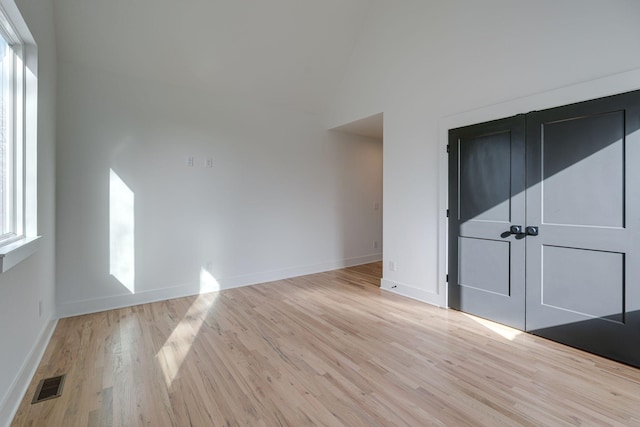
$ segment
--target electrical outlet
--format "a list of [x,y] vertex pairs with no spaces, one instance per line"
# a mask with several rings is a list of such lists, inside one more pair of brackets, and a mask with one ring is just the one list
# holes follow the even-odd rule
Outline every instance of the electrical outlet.
[[378,211],[380,208],[380,203],[376,202],[375,204],[374,202],[374,211]]
[[212,261],[207,261],[205,264],[205,270],[207,270],[209,272],[213,271],[212,270]]
[[397,266],[395,261],[390,261],[389,263],[389,267],[390,271],[396,272],[395,271]]
[[208,168],[212,168],[213,166],[213,159],[212,157],[208,157],[205,162],[205,167]]
[[195,166],[194,165],[194,156],[187,156],[186,161],[186,166],[191,167]]
[[378,248],[378,242],[376,239],[373,243],[373,248],[376,249]]

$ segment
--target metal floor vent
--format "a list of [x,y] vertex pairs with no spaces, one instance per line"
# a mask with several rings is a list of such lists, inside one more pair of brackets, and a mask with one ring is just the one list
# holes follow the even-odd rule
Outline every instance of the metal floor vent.
[[41,402],[47,400],[59,397],[61,396],[66,374],[58,376],[41,380],[38,386],[35,394],[33,399],[31,403],[33,404]]

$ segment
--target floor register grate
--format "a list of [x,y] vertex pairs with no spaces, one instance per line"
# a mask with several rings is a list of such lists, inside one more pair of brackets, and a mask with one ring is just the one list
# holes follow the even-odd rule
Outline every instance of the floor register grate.
[[35,394],[33,399],[31,403],[33,404],[38,403],[43,401],[60,397],[63,387],[66,375],[66,374],[58,376],[49,378],[41,380],[38,386]]

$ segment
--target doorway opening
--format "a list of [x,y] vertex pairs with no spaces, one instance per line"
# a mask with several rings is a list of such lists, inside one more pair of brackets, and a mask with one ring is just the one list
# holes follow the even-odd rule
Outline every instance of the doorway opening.
[[[384,115],[382,112],[336,127],[330,130],[361,137],[354,141],[362,145],[357,159],[353,159],[355,167],[362,171],[360,183],[348,183],[348,185],[358,185],[360,197],[358,202],[362,205],[358,210],[360,217],[355,221],[359,223],[360,232],[358,236],[361,251],[370,252],[369,262],[381,262],[383,258],[384,227],[383,212],[383,194],[384,180],[383,176],[384,166]],[[345,230],[345,235],[351,234],[353,230]]]

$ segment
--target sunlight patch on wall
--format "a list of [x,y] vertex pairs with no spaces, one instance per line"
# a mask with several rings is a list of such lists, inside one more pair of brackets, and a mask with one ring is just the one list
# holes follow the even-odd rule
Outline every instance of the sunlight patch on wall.
[[208,270],[203,267],[200,272],[200,294],[219,291],[221,289],[220,285],[216,279]]
[[135,228],[134,193],[111,168],[110,173],[109,227],[110,231],[110,274],[115,278],[133,294],[135,290]]
[[157,362],[163,373],[165,381],[167,387],[171,387],[194,343],[203,324],[209,310],[217,299],[218,293],[210,293],[210,294],[198,296],[180,322],[175,328],[155,357]]

